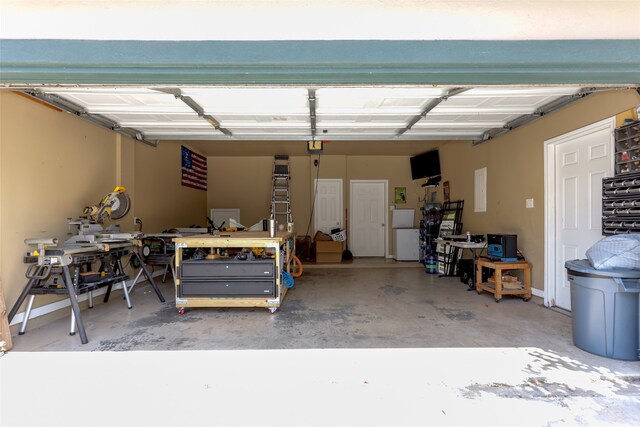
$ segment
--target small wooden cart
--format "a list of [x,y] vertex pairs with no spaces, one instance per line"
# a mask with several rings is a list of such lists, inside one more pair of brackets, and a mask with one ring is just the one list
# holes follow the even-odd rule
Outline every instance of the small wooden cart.
[[[525,261],[505,262],[497,261],[493,261],[486,258],[480,258],[477,260],[476,275],[476,290],[479,295],[483,290],[494,294],[495,301],[498,302],[502,299],[503,295],[514,295],[521,296],[526,302],[530,299],[532,294],[531,289],[531,264]],[[521,286],[515,289],[503,287],[502,272],[507,270],[519,270],[523,271],[523,282]],[[490,268],[495,270],[495,285],[482,281],[482,267]]]
[[[283,282],[282,271],[289,271],[289,263],[295,250],[293,233],[278,231],[275,237],[269,237],[268,232],[220,232],[214,235],[206,234],[175,238],[176,298],[176,306],[183,315],[185,307],[265,307],[273,314],[280,306],[288,289]],[[194,257],[186,260],[185,251],[190,248],[199,249],[205,253],[209,253],[230,248],[240,249],[245,248],[260,248],[273,254],[271,257],[242,261],[227,258],[219,259],[210,259]]]

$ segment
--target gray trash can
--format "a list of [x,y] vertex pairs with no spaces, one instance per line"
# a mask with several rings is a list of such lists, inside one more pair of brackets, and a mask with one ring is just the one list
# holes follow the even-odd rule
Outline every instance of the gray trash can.
[[570,284],[572,315],[573,339],[575,345],[588,352],[609,358],[621,360],[637,361],[640,357],[640,270],[616,269],[598,270],[592,267],[588,260],[572,260],[565,263]]

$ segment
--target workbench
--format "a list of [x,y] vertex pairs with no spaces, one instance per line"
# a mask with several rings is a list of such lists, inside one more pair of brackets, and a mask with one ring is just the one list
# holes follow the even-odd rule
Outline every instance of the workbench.
[[[531,264],[526,261],[505,262],[495,261],[485,258],[478,258],[476,265],[476,289],[478,294],[484,291],[494,294],[495,301],[498,302],[502,299],[503,295],[514,295],[521,296],[526,302],[532,297],[531,284]],[[504,288],[502,278],[502,271],[518,270],[523,272],[523,283],[517,288]],[[495,270],[495,285],[482,281],[482,268],[487,268]]]
[[[125,282],[128,278],[121,261],[122,257],[130,255],[139,259],[134,241],[92,244],[76,244],[41,248],[37,255],[27,255],[23,260],[28,265],[25,275],[28,281],[21,294],[9,314],[8,318],[10,322],[29,295],[29,299],[18,335],[24,335],[36,295],[63,295],[69,298],[72,309],[70,334],[75,335],[76,324],[82,344],[86,344],[88,340],[78,302],[78,295],[88,293],[89,308],[93,307],[93,291],[106,287],[104,302],[107,303],[114,284],[121,283],[128,308],[132,308],[128,289]],[[165,300],[144,263],[140,261],[141,269],[147,277],[161,302]],[[99,264],[97,269],[98,275],[90,280],[83,280],[83,274],[92,271],[93,264]]]
[[[176,306],[182,315],[186,307],[265,307],[273,314],[280,306],[288,289],[283,280],[283,271],[289,271],[289,264],[295,251],[295,237],[293,233],[277,230],[275,237],[269,237],[268,232],[260,231],[243,231],[241,232],[218,232],[210,234],[174,238],[175,247],[176,295]],[[230,249],[237,250],[262,249],[266,255],[244,260],[230,257],[219,256],[214,259],[207,259],[205,255],[217,255]]]

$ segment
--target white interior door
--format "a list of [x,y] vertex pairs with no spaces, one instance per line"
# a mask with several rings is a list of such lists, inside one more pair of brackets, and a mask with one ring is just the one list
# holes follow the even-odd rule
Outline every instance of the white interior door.
[[314,182],[316,186],[317,192],[315,197],[314,212],[314,229],[329,234],[332,229],[338,228],[343,229],[343,183],[342,179],[319,179]]
[[551,266],[552,275],[548,276],[553,281],[549,304],[571,311],[570,288],[564,265],[567,260],[584,259],[586,250],[601,238],[602,202],[602,179],[611,176],[613,171],[612,151],[613,145],[613,128],[610,119],[570,133],[554,139],[552,148],[554,152],[554,179],[555,194],[553,220],[554,224],[555,242],[553,250],[555,256]]
[[350,188],[350,194],[349,237],[349,248],[354,256],[385,257],[387,227],[387,181],[359,181],[352,180]]

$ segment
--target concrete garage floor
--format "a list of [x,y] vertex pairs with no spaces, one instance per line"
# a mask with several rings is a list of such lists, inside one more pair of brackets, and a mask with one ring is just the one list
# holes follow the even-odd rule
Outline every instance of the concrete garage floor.
[[[161,304],[147,285],[134,289],[133,309],[128,311],[118,292],[106,303],[82,312],[90,343],[81,346],[78,336],[68,336],[68,317],[14,337],[14,349],[0,359],[2,384],[0,425],[439,425],[640,425],[640,362],[625,362],[595,356],[572,346],[570,317],[544,307],[537,297],[528,302],[509,296],[496,304],[490,294],[471,292],[457,278],[439,278],[409,264],[356,262],[348,268],[324,268],[309,266],[285,299],[281,309],[273,315],[262,309],[188,309],[186,315],[178,316],[169,282],[160,286],[168,302]],[[74,401],[73,418],[63,411],[63,401],[49,398],[58,395]],[[111,401],[109,412],[99,409],[104,401]],[[79,399],[93,403],[77,405]]]

